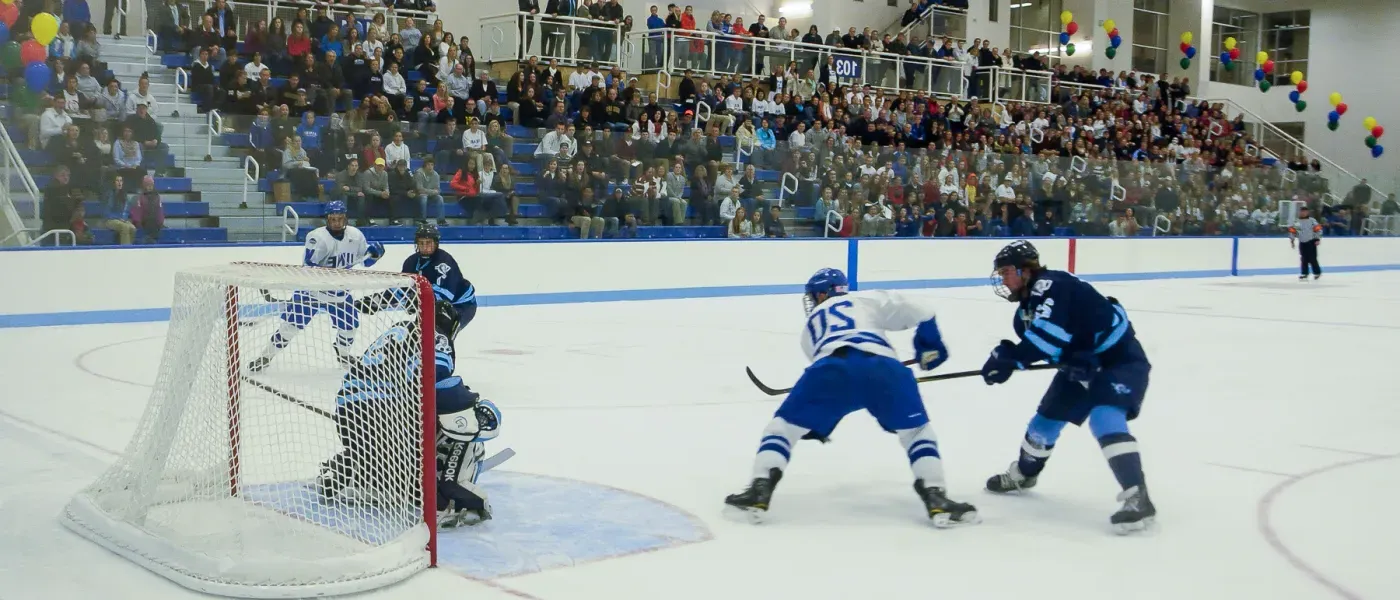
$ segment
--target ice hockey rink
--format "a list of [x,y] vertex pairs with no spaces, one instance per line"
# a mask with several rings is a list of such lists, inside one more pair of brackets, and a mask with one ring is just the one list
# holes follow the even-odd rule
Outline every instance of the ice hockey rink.
[[[955,497],[978,504],[984,523],[954,530],[933,530],[923,516],[900,445],[862,413],[847,418],[828,445],[803,443],[775,496],[770,522],[760,527],[732,522],[721,516],[722,498],[746,485],[760,431],[778,403],[749,384],[746,365],[774,387],[790,386],[805,365],[797,341],[804,320],[797,295],[484,308],[458,339],[457,373],[504,411],[503,431],[491,450],[512,447],[519,455],[483,477],[498,515],[482,526],[442,534],[443,566],[363,597],[429,599],[643,600],[929,598],[1400,599],[1400,528],[1389,509],[1400,487],[1400,400],[1394,340],[1400,339],[1400,272],[1333,273],[1306,283],[1284,275],[1099,283],[1126,306],[1155,367],[1141,418],[1133,423],[1160,518],[1148,535],[1116,537],[1107,525],[1118,487],[1087,430],[1068,429],[1033,494],[998,498],[981,490],[986,478],[1007,468],[1050,374],[1021,372],[1006,385],[988,388],[978,378],[922,384]],[[142,413],[160,358],[166,323],[0,328],[0,598],[11,600],[86,598],[158,600],[201,597],[106,551],[59,525],[61,507],[120,453]],[[934,301],[952,357],[942,371],[976,369],[999,339],[1011,336],[1012,307],[983,286],[908,292]],[[893,340],[908,353],[908,332]]]

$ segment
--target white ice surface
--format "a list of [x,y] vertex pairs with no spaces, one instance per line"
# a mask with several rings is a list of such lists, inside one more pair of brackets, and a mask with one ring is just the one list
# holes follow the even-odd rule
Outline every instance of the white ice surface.
[[[804,366],[796,335],[802,325],[799,298],[789,296],[483,309],[459,339],[458,373],[505,412],[505,430],[498,442],[520,452],[504,469],[589,481],[653,497],[696,515],[714,533],[711,541],[487,582],[436,569],[366,597],[489,600],[495,598],[676,600],[830,598],[1229,598],[1400,598],[1400,527],[1387,509],[1400,487],[1400,406],[1394,344],[1400,337],[1400,273],[1363,273],[1304,283],[1285,277],[1111,283],[1099,287],[1123,300],[1155,366],[1142,417],[1133,423],[1160,518],[1151,535],[1119,539],[1106,527],[1118,488],[1087,430],[1067,429],[1034,495],[1004,498],[981,492],[982,482],[1007,466],[1050,375],[1024,372],[1004,386],[988,388],[979,379],[926,384],[922,387],[946,462],[952,496],[977,503],[985,519],[980,526],[940,532],[925,525],[898,442],[860,414],[838,427],[832,445],[800,444],[775,499],[770,523],[757,528],[721,518],[721,499],[745,484],[759,433],[777,404],[751,387],[742,370],[747,365],[772,386],[789,386]],[[55,519],[63,504],[121,451],[142,412],[159,359],[165,323],[0,330],[0,599],[62,598],[151,599],[199,597],[68,532]],[[940,301],[940,324],[952,354],[945,371],[976,369],[997,340],[1011,335],[1012,307],[981,287],[919,292]]]

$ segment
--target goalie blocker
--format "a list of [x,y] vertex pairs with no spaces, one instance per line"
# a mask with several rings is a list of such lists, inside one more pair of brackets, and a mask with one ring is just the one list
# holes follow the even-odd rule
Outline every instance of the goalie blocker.
[[[383,401],[405,392],[396,388],[395,381],[415,381],[420,367],[417,355],[398,346],[412,346],[418,338],[416,322],[407,321],[394,325],[371,344],[346,375],[336,399],[334,416],[343,449],[323,464],[318,486],[324,500],[359,499],[362,494],[372,501],[374,495],[390,492],[382,488],[386,482],[370,482],[363,474],[385,471],[384,461],[412,460],[412,447],[398,448],[372,432],[384,431]],[[491,518],[486,491],[475,483],[482,470],[484,443],[498,436],[501,414],[498,408],[465,385],[461,378],[455,375],[455,349],[450,337],[440,332],[456,332],[458,312],[450,302],[441,300],[435,304],[435,367],[437,419],[436,435],[437,491],[436,505],[440,527],[474,524]],[[408,372],[409,377],[390,380],[373,377],[373,373]],[[399,360],[402,364],[384,365],[389,360]]]

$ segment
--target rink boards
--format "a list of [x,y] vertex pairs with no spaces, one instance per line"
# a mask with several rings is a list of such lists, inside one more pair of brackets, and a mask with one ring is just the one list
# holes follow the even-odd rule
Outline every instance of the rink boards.
[[[883,239],[493,242],[445,245],[476,287],[483,306],[496,306],[797,293],[807,277],[820,267],[844,268],[858,289],[901,289],[987,285],[993,257],[1008,239]],[[0,293],[0,327],[160,321],[168,318],[174,275],[180,269],[239,261],[295,264],[300,257],[299,243],[266,245],[0,250],[0,272],[7,284]],[[1045,265],[1070,270],[1091,280],[1122,280],[1295,273],[1299,260],[1285,238],[1034,238]],[[1400,269],[1400,238],[1325,238],[1319,251],[1324,270],[1343,271]],[[411,244],[391,244],[376,270],[397,270],[412,250]]]

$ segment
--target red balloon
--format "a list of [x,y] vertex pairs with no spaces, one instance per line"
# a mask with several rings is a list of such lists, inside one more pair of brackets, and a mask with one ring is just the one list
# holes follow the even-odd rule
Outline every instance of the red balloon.
[[1182,53],[1186,53],[1190,47],[1189,43],[1183,42],[1182,42],[1179,47]]
[[1241,54],[1240,48],[1236,47],[1236,48],[1229,50],[1229,55],[1232,60],[1238,60]]
[[1340,115],[1344,115],[1348,109],[1348,105],[1345,103],[1339,103],[1335,108],[1336,112]]
[[1297,84],[1296,88],[1298,92],[1302,93],[1306,92],[1308,88],[1308,84],[1306,80],[1302,80]]
[[1372,136],[1378,139],[1382,137],[1385,131],[1383,127],[1378,125],[1371,130]]
[[1118,28],[1114,28],[1109,32],[1109,36],[1110,38],[1119,36],[1119,30]]
[[26,65],[44,61],[47,55],[45,47],[35,40],[30,39],[22,43],[21,48],[21,59],[24,65]]
[[1270,74],[1274,71],[1275,65],[1274,60],[1267,60],[1262,66],[1262,68],[1266,74]]
[[12,3],[10,4],[0,3],[0,22],[2,22],[8,27],[12,27],[17,20],[19,15],[18,6]]
[[1079,27],[1076,22],[1072,21],[1066,25],[1066,32],[1072,35],[1078,33]]

